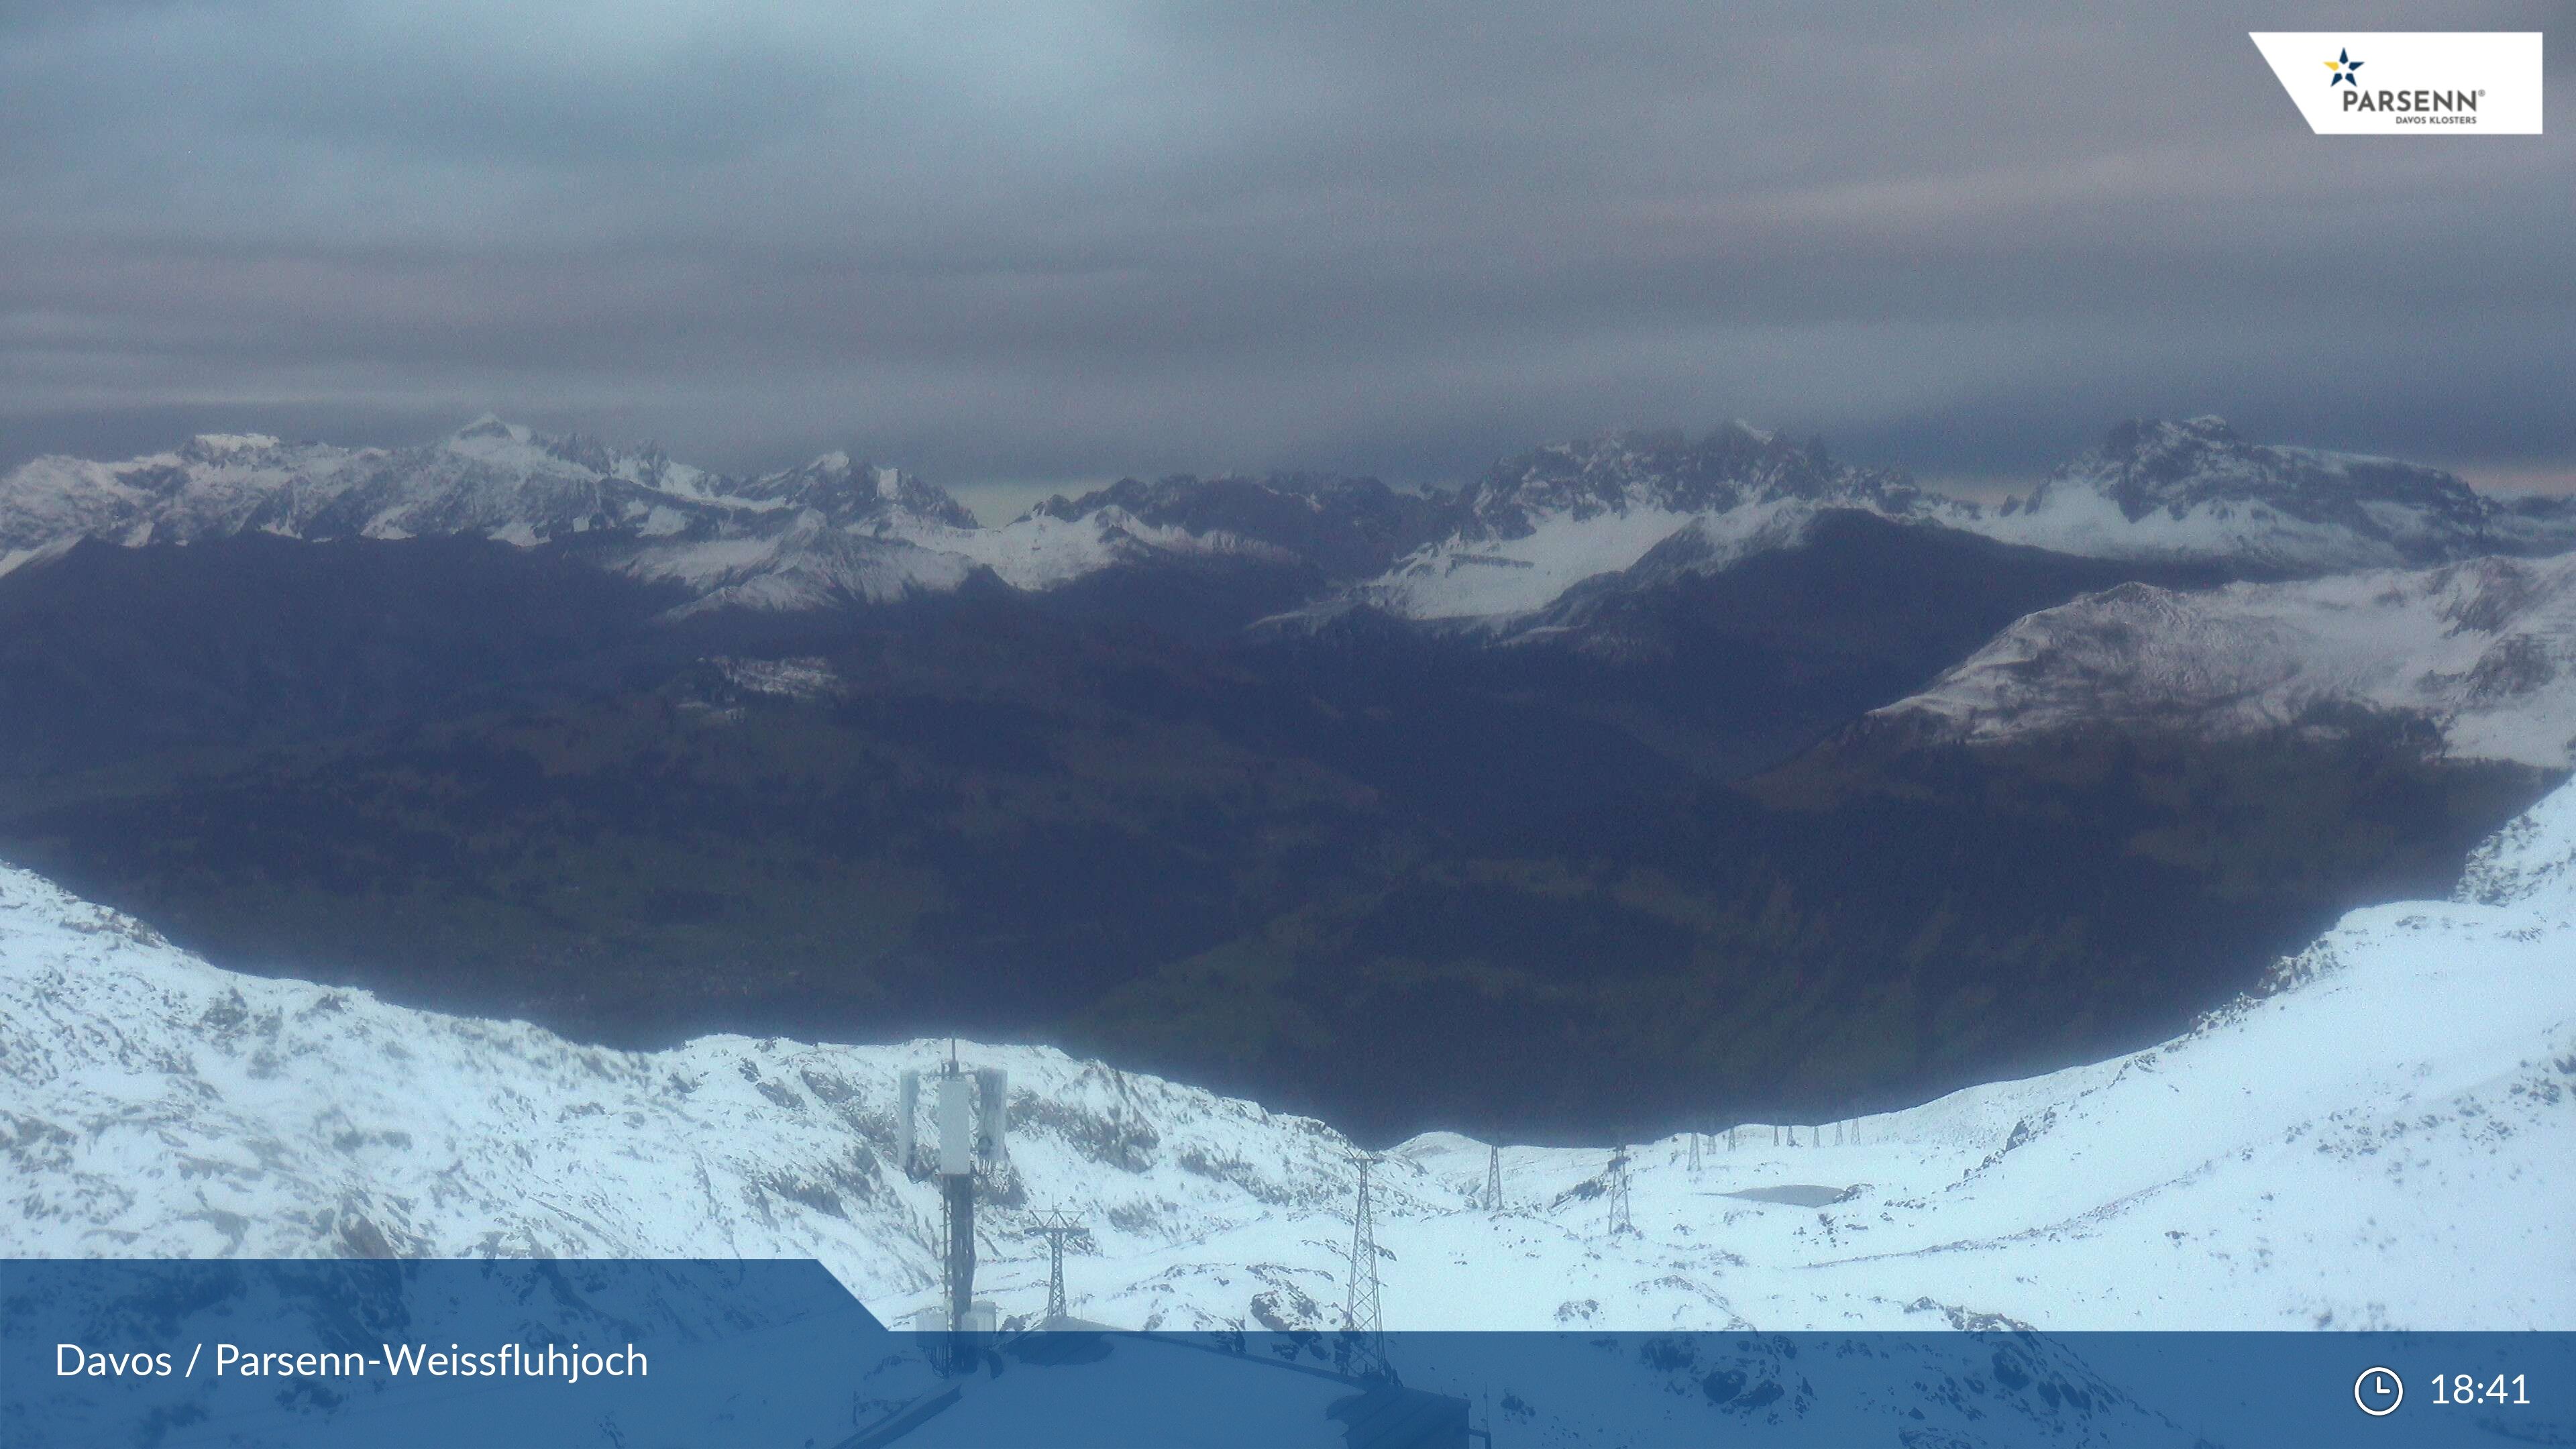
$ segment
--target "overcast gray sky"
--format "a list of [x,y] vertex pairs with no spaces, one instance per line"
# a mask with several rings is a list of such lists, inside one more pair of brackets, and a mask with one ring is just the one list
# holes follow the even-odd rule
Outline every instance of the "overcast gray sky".
[[[1843,454],[1966,481],[2037,474],[2124,416],[2222,412],[2259,437],[2393,453],[2458,467],[2479,482],[2566,487],[2576,478],[2576,3],[2421,6],[2033,5],[1242,5],[793,3],[0,0],[0,466],[44,450],[127,456],[211,427],[408,443],[483,412],[640,441],[727,470],[783,465],[831,446],[914,467],[982,505],[1124,472],[1321,467],[1447,481],[1538,440],[1620,426],[1708,427],[1733,416],[1829,438]],[[2314,138],[2244,35],[2251,29],[2554,29],[2544,138]]]

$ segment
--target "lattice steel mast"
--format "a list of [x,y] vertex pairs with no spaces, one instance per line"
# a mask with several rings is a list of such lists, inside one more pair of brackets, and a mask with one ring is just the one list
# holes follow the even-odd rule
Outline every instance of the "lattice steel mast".
[[1348,1269],[1342,1328],[1342,1355],[1346,1370],[1357,1377],[1395,1379],[1387,1356],[1382,1321],[1368,1169],[1379,1159],[1374,1154],[1353,1154],[1357,1175],[1353,1237]]
[[1041,1327],[1053,1327],[1069,1317],[1063,1270],[1065,1241],[1075,1234],[1087,1231],[1085,1225],[1071,1218],[1060,1209],[1052,1209],[1038,1219],[1039,1229],[1048,1237],[1050,1253],[1050,1275],[1047,1310]]
[[1611,1156],[1606,1173],[1608,1190],[1608,1235],[1636,1232],[1630,1208],[1629,1170],[1630,1157],[1626,1145],[1621,1145]]

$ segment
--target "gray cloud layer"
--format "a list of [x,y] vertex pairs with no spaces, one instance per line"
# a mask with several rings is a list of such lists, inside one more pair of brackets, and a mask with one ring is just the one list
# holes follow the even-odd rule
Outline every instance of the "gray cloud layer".
[[[210,425],[404,441],[482,410],[664,443],[721,467],[761,467],[845,444],[955,484],[1296,464],[1448,478],[1540,438],[1621,425],[1706,425],[1738,415],[1835,438],[1844,453],[1964,475],[2044,468],[2122,414],[2225,411],[2262,436],[2361,447],[2544,479],[2576,466],[2576,180],[2562,59],[2543,139],[2362,140],[2309,137],[2243,31],[2426,26],[2420,10],[2170,5],[2107,18],[2065,6],[1267,6],[606,3],[0,3],[0,464],[49,448],[133,452]],[[2576,5],[2504,5],[2446,11],[2445,28],[2559,29],[2576,46]]]

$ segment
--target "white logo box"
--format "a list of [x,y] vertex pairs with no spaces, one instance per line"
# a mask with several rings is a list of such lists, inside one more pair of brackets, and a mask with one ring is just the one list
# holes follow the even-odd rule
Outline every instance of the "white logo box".
[[[2542,135],[2543,35],[2539,32],[2252,32],[2249,36],[2316,134],[2461,136]],[[2354,62],[2348,72],[2335,62]]]

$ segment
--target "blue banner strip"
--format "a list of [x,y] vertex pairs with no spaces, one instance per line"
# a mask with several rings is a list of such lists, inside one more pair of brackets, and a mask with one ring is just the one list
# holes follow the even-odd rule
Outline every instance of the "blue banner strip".
[[1965,1449],[1969,1446],[2576,1445],[2576,1333],[1435,1333],[1366,1340],[1338,1333],[1137,1334],[1068,1323],[1048,1332],[963,1336],[891,1332],[812,1261],[540,1262],[0,1261],[0,1449],[363,1446],[790,1446],[794,1449],[1030,1445],[1808,1445]]

